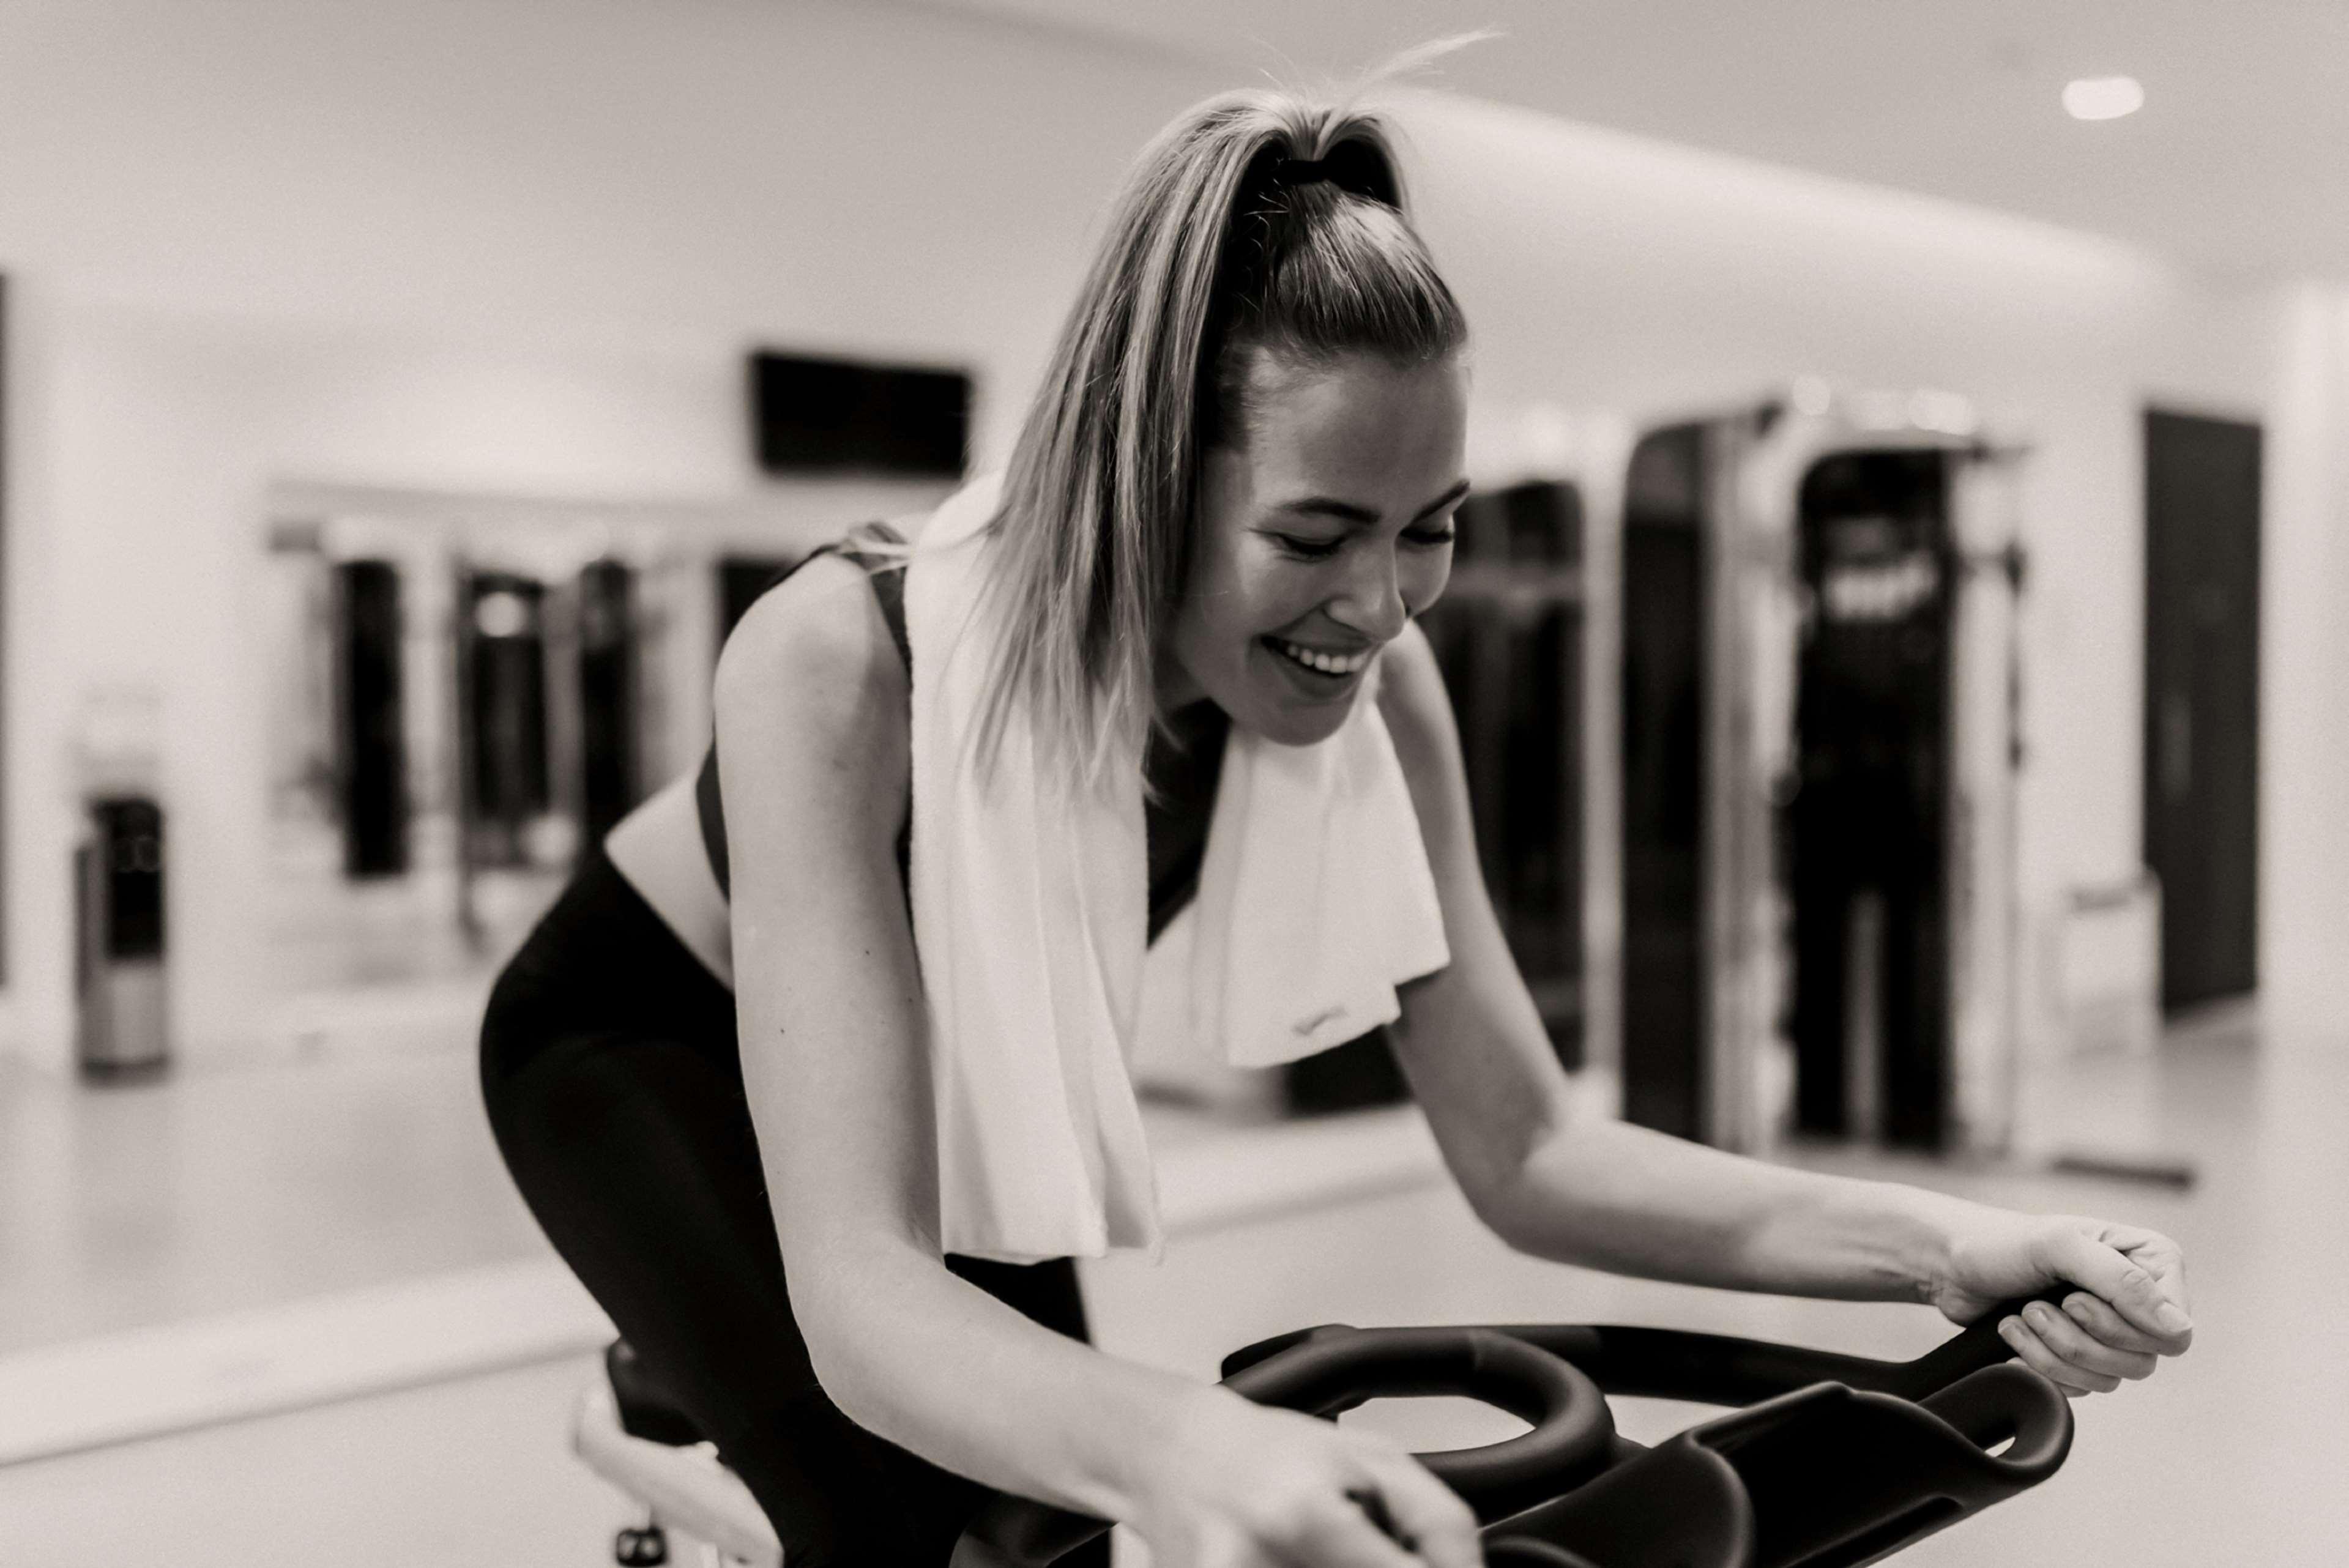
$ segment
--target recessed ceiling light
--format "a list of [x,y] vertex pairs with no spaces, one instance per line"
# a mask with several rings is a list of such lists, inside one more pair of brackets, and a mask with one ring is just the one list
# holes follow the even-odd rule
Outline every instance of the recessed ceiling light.
[[2072,80],[2063,89],[2063,104],[2067,112],[2076,119],[2091,121],[2117,119],[2132,114],[2142,107],[2145,98],[2143,87],[2133,77],[2118,76]]

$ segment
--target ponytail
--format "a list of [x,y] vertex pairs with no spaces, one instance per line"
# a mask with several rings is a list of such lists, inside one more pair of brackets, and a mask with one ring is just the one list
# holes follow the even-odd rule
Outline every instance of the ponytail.
[[1464,318],[1407,219],[1404,195],[1384,127],[1371,116],[1257,90],[1214,98],[1180,116],[1148,146],[1126,181],[1017,440],[992,533],[988,586],[998,624],[1012,629],[999,643],[976,732],[982,767],[991,762],[1016,705],[1071,783],[1098,785],[1112,758],[1136,754],[1154,714],[1155,653],[1183,583],[1203,453],[1247,438],[1247,355],[1259,346],[1310,359],[1366,351],[1408,365],[1433,360],[1466,341]]

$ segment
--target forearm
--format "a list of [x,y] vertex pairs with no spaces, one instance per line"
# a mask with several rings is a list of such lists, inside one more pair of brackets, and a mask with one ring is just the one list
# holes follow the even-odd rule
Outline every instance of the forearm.
[[1741,1290],[1842,1299],[1923,1300],[1947,1274],[1949,1241],[1971,1203],[1917,1188],[1793,1170],[1727,1153],[1623,1122],[1593,1118],[1560,1129],[1540,1142],[1489,1212],[1495,1229],[1522,1252],[1613,1273]]
[[1000,1489],[1110,1519],[1132,1518],[1147,1458],[1167,1436],[1187,1402],[1211,1391],[1200,1383],[1119,1360],[1046,1328],[947,1271],[935,1257],[910,1244],[883,1241],[838,1251],[792,1292],[824,1390],[858,1424],[947,1470]]

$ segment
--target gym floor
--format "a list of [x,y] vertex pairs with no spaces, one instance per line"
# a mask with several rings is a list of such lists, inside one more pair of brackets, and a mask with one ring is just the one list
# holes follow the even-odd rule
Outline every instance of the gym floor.
[[[211,1324],[312,1333],[357,1363],[440,1321],[402,1281],[534,1278],[539,1296],[498,1285],[510,1314],[541,1299],[563,1331],[508,1339],[476,1365],[386,1374],[370,1392],[321,1386],[270,1412],[0,1465],[7,1560],[50,1568],[98,1568],[166,1559],[181,1568],[304,1563],[594,1567],[626,1513],[618,1499],[569,1457],[564,1429],[571,1399],[591,1374],[593,1331],[506,1186],[472,1102],[469,1057],[420,1047],[189,1078],[106,1095],[18,1076],[0,1086],[0,1392],[13,1392],[19,1438],[61,1410],[26,1410],[27,1390],[140,1377],[162,1354],[211,1357],[216,1384],[243,1375]],[[2063,1563],[2068,1568],[2348,1562],[2349,1364],[2338,1309],[2349,1288],[2348,1035],[2233,1015],[2176,1029],[2150,1057],[2084,1061],[2033,1088],[2051,1146],[2185,1158],[2201,1171],[2192,1191],[2051,1174],[2038,1166],[1955,1167],[1840,1151],[1791,1151],[1788,1159],[1905,1180],[2020,1207],[2132,1218],[2178,1235],[2190,1258],[2199,1346],[2148,1383],[2081,1403],[2074,1457],[2055,1480],[1905,1553],[1913,1564]],[[1391,1118],[1377,1139],[1319,1143],[1309,1161],[1355,1172],[1286,1204],[1198,1204],[1160,1267],[1117,1259],[1087,1277],[1101,1340],[1120,1353],[1204,1374],[1230,1345],[1301,1323],[1560,1319],[1651,1322],[1909,1357],[1947,1332],[1921,1308],[1750,1297],[1613,1278],[1516,1259],[1483,1234]],[[1498,1436],[1483,1411],[1423,1400],[1361,1413],[1429,1447]],[[1249,1143],[1193,1134],[1192,1176],[1219,1161],[1227,1184],[1251,1181]],[[1650,1441],[1702,1413],[1654,1402],[1619,1401],[1619,1425]]]

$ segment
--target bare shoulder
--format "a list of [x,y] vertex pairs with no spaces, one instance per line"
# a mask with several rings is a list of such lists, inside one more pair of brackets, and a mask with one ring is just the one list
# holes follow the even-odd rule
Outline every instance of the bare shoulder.
[[1381,715],[1387,725],[1407,771],[1414,773],[1426,760],[1444,755],[1456,746],[1455,720],[1443,674],[1431,644],[1414,622],[1382,653],[1378,698]]
[[1469,825],[1470,810],[1461,747],[1452,704],[1440,665],[1423,632],[1414,623],[1383,653],[1379,704],[1434,864],[1440,869],[1454,862],[1473,863],[1475,853]]
[[812,562],[756,601],[726,640],[715,678],[714,705],[721,762],[774,758],[782,750],[824,763],[828,772],[848,771],[874,788],[902,780],[908,759],[906,720],[909,677],[865,573],[856,562],[828,556]]

